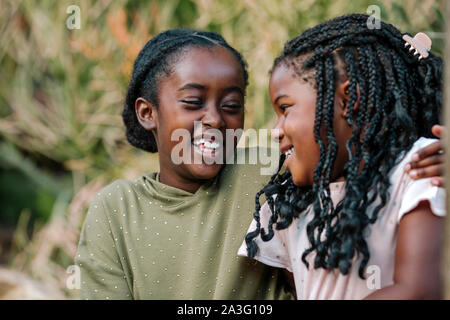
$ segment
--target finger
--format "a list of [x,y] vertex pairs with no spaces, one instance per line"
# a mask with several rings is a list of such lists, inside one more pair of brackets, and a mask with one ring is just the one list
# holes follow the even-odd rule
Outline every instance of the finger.
[[421,168],[429,166],[436,164],[444,163],[445,159],[444,160],[444,155],[440,154],[434,154],[422,160],[417,162],[415,161],[409,162],[405,167],[405,171],[409,171],[416,168]]
[[434,186],[440,187],[444,187],[444,178],[442,177],[433,177],[431,180],[431,184]]
[[443,152],[443,145],[441,141],[440,140],[435,142],[434,142],[421,149],[412,155],[412,161],[418,162],[419,161],[431,155],[435,154],[439,152]]
[[438,164],[430,166],[427,167],[414,169],[409,172],[409,174],[412,179],[416,179],[429,178],[438,176],[441,177],[443,176],[444,168],[444,164]]
[[432,131],[433,135],[434,135],[439,138],[443,138],[443,133],[444,135],[445,130],[444,126],[440,125],[435,125],[432,127]]

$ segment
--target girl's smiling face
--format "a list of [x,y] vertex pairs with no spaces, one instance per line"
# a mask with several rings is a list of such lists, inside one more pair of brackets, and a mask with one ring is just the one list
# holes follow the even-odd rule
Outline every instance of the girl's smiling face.
[[[209,157],[214,155],[211,149],[204,146],[211,146],[212,141],[207,135],[209,129],[222,132],[223,142],[216,150],[225,156],[226,152],[225,129],[242,129],[244,122],[244,105],[245,83],[243,72],[241,66],[234,55],[227,49],[222,47],[200,48],[192,47],[181,53],[181,57],[172,64],[170,75],[162,79],[159,84],[158,99],[158,107],[154,106],[141,97],[136,102],[136,110],[140,123],[148,130],[152,130],[155,136],[159,154],[160,170],[160,178],[162,182],[194,193],[204,181],[215,177],[224,164],[208,162],[194,163],[194,154]],[[171,140],[172,133],[178,129],[186,129],[190,134],[191,144],[189,161],[185,161],[178,165],[171,160],[172,149],[181,142]],[[200,122],[205,140],[201,141],[198,130],[194,133],[194,125],[196,121]]]
[[[300,79],[291,66],[281,63],[274,69],[270,79],[269,92],[272,105],[277,116],[274,138],[280,142],[280,151],[287,156],[284,165],[290,171],[294,184],[300,186],[311,186],[314,182],[314,170],[320,159],[320,149],[315,140],[314,131],[317,91],[310,82],[315,80],[304,81]],[[348,159],[348,155],[345,145],[352,132],[350,127],[344,119],[347,111],[345,103],[347,98],[344,93],[348,87],[348,82],[339,85],[336,90],[333,127],[338,145],[338,151],[335,162],[331,181],[341,180],[344,166]],[[320,134],[326,146],[326,137],[325,130],[322,126]]]

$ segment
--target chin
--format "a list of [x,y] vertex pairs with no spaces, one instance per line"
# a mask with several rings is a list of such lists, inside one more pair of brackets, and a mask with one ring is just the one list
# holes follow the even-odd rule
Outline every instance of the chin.
[[197,179],[202,180],[209,180],[215,178],[220,171],[223,166],[223,164],[214,164],[210,165],[206,164],[201,164],[199,165],[192,165],[195,167],[190,168],[189,172],[190,171],[192,175],[193,176]]
[[302,174],[296,173],[291,172],[292,180],[295,186],[303,187],[312,186],[313,184],[313,182],[312,177],[309,177]]
[[292,180],[293,180],[294,185],[301,187],[308,186],[309,184],[303,179],[297,179],[293,178]]

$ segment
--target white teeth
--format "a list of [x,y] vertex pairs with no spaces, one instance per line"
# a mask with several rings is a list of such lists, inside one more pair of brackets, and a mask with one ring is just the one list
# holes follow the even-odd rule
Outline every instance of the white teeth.
[[294,151],[294,150],[293,146],[292,148],[288,150],[285,152],[285,156],[287,157],[292,155]]
[[192,143],[196,146],[198,146],[203,144],[204,147],[210,149],[216,149],[220,147],[219,143],[215,142],[211,142],[207,140],[203,139],[199,139],[197,140],[196,140]]
[[211,142],[207,141],[206,140],[205,145],[207,148],[211,148],[215,149],[219,147],[219,144],[215,142]]

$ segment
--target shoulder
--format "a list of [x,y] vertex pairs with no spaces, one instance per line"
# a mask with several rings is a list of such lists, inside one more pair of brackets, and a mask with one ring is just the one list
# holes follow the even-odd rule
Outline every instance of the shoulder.
[[110,202],[117,198],[117,196],[125,195],[128,190],[130,191],[136,187],[135,183],[129,180],[125,179],[119,179],[110,183],[101,189],[96,195],[93,200],[93,203]]
[[404,171],[405,165],[411,161],[413,154],[430,144],[438,140],[439,139],[434,139],[421,137],[415,142],[409,150],[405,150],[400,156],[401,159],[391,172],[391,182],[394,183],[399,180],[405,176]]
[[419,138],[414,144],[394,169],[391,175],[392,193],[396,197],[395,195],[401,196],[399,210],[398,209],[397,221],[399,222],[404,215],[410,212],[418,206],[421,201],[428,201],[432,212],[438,216],[445,216],[445,189],[431,185],[430,178],[426,178],[415,180],[409,177],[409,176],[404,170],[405,165],[412,160],[412,155],[422,148],[438,140],[437,139]]
[[130,195],[137,194],[141,193],[145,182],[146,177],[157,175],[151,172],[152,173],[147,173],[140,176],[136,180],[132,180],[121,178],[123,179],[118,179],[110,183],[103,188],[97,193],[96,198],[103,200],[108,200],[110,201],[114,199],[120,198],[121,196],[129,197]]
[[95,209],[103,210],[106,215],[124,206],[124,204],[133,204],[139,202],[145,193],[144,179],[148,175],[152,173],[148,173],[143,175],[142,175],[133,181],[124,178],[115,180],[104,187],[96,194],[91,203],[89,210],[92,211]]
[[405,155],[402,161],[405,164],[410,161],[411,161],[412,157],[413,154],[421,149],[434,142],[438,141],[438,139],[430,138],[420,137],[412,146]]

